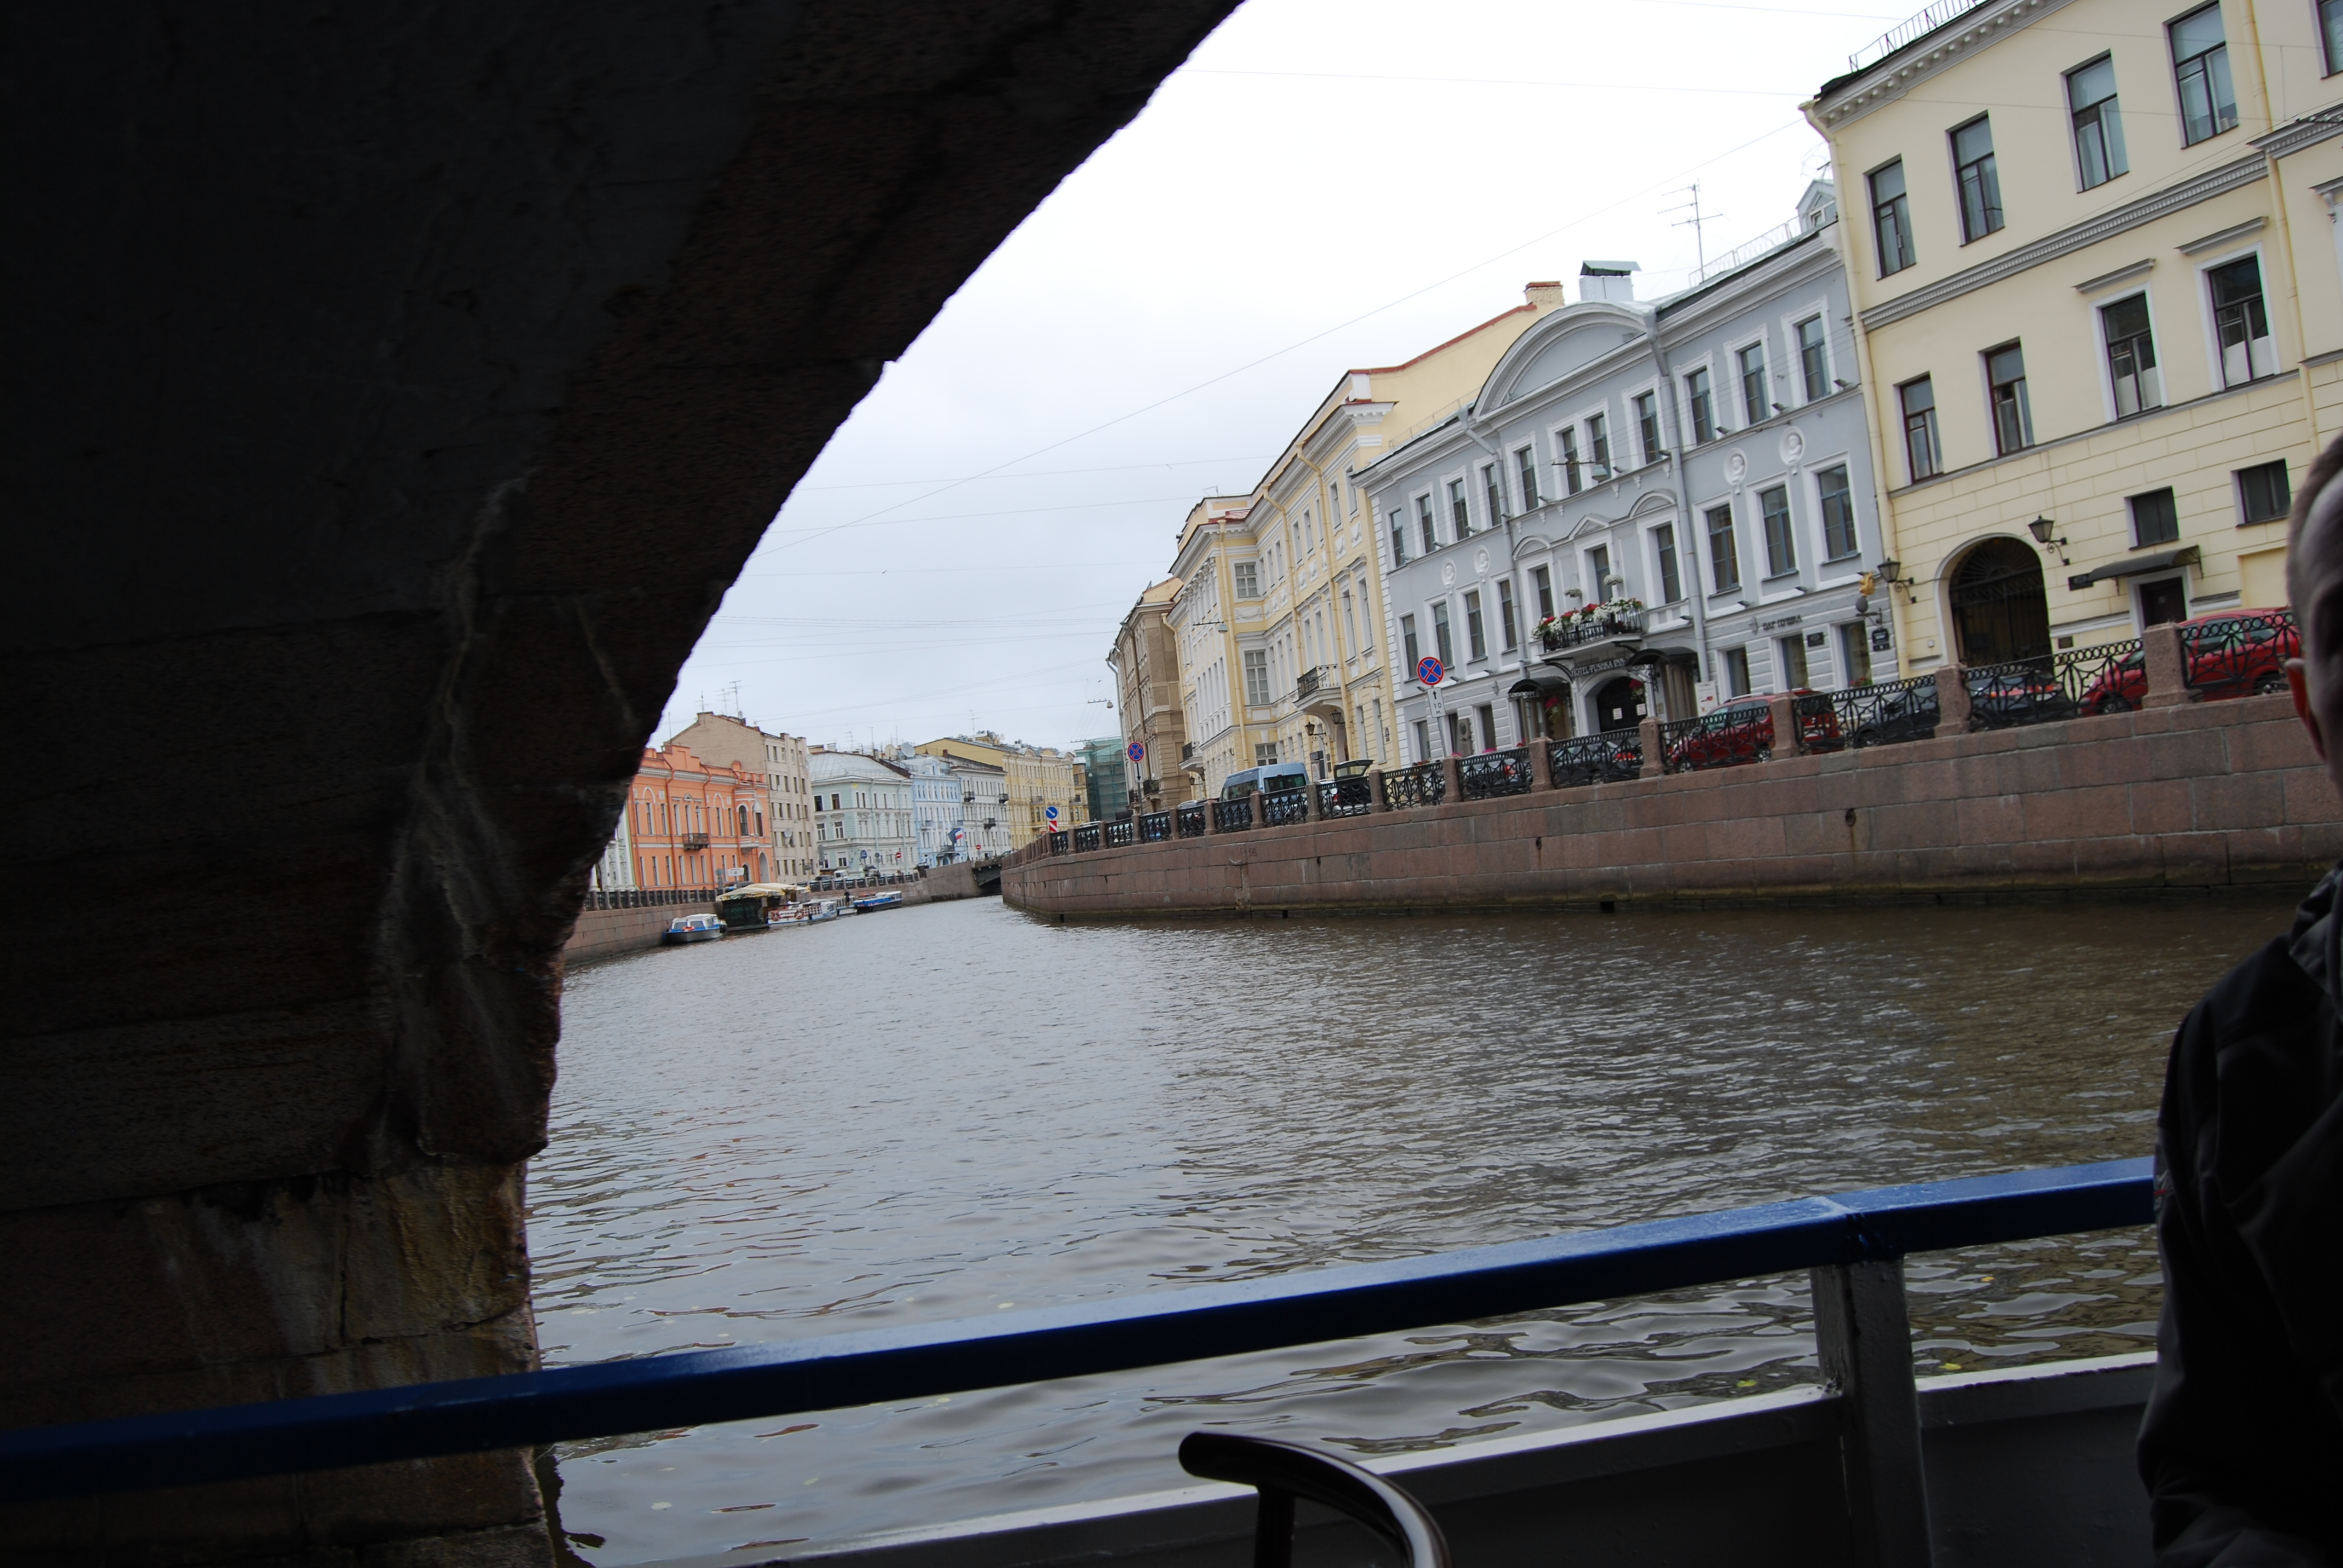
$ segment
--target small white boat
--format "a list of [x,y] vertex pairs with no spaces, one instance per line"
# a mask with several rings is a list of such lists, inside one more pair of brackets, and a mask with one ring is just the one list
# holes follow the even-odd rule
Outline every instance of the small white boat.
[[725,933],[723,922],[713,913],[698,913],[676,917],[662,936],[662,942],[669,945],[679,945],[722,939]]

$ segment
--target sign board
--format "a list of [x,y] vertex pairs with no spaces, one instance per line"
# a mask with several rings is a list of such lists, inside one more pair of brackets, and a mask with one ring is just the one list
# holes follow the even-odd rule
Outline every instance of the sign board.
[[1145,754],[1145,746],[1141,742],[1133,741],[1127,748],[1126,753],[1130,760],[1135,763],[1143,761]]
[[1426,655],[1419,658],[1414,668],[1415,676],[1419,682],[1427,687],[1437,687],[1444,678],[1444,667],[1437,656]]
[[1703,680],[1695,683],[1694,689],[1698,713],[1704,716],[1714,710],[1718,705],[1720,699],[1719,683],[1714,680]]
[[1873,627],[1871,633],[1871,646],[1874,652],[1890,652],[1893,647],[1892,637],[1889,628],[1884,625]]
[[1056,822],[1060,815],[1059,809],[1053,805],[1045,809],[1045,819],[1052,823]]

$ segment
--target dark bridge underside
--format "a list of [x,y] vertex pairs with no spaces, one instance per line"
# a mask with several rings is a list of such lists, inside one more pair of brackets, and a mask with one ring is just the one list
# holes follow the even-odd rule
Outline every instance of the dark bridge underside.
[[[1,1426],[505,1371],[534,1364],[518,1167],[543,1142],[565,930],[675,673],[784,495],[871,382],[1016,223],[1143,102],[1232,2],[808,5],[486,0],[452,7],[68,5],[12,16],[5,46],[7,472],[7,690],[21,744],[5,810],[8,1093],[0,1096]],[[266,1553],[401,1563],[542,1562],[527,1466],[508,1454],[0,1518],[0,1533],[30,1560],[213,1561]]]

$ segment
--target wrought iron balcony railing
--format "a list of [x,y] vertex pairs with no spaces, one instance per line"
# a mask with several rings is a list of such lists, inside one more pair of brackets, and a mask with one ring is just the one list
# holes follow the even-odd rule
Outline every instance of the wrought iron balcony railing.
[[1534,633],[1542,651],[1550,654],[1618,639],[1640,638],[1644,630],[1648,613],[1639,606],[1597,606],[1594,614],[1575,612],[1539,624]]

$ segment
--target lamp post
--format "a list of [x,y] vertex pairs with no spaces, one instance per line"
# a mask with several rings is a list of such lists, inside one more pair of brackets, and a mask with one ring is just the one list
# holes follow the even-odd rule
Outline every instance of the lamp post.
[[2055,548],[2058,551],[2061,566],[2072,565],[2065,554],[2069,542],[2063,537],[2054,538],[2056,528],[2055,521],[2045,517],[2038,517],[2026,526],[2039,546]]

